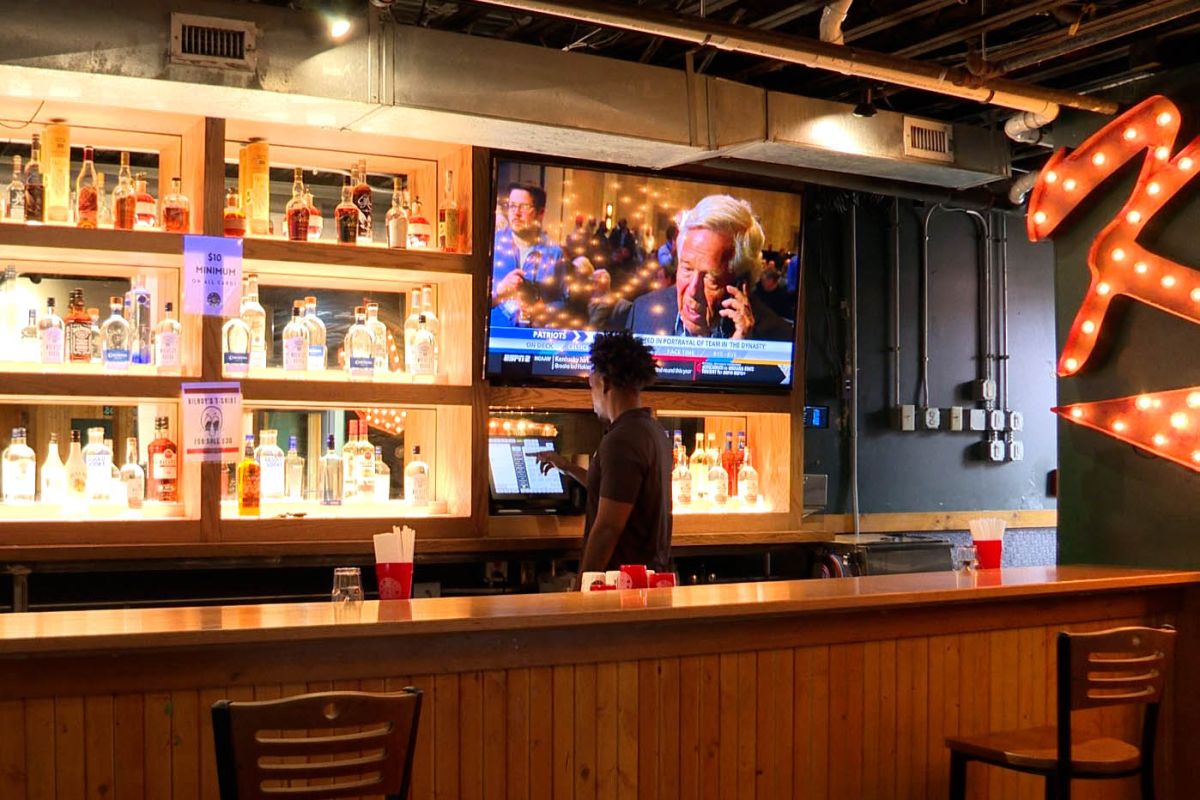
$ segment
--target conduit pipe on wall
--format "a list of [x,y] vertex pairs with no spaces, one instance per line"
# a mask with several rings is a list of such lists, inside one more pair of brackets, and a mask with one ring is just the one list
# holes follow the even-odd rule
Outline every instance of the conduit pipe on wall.
[[849,259],[850,263],[850,367],[849,371],[850,395],[850,432],[850,486],[854,537],[858,538],[861,534],[858,457],[859,407],[858,399],[859,389],[858,354],[858,300],[857,287],[858,265],[857,240],[857,218],[858,196],[854,194],[851,198],[849,223],[850,235]]
[[805,37],[760,30],[643,7],[635,8],[590,0],[479,0],[486,4],[564,18],[601,26],[618,28],[738,53],[781,61],[940,94],[1043,115],[1057,115],[1059,106],[1111,115],[1118,111],[1116,103],[1093,97],[1002,79],[977,79],[965,70],[820,41]]
[[853,0],[835,0],[827,5],[823,10],[819,25],[820,41],[839,45],[844,45],[844,38],[842,28]]

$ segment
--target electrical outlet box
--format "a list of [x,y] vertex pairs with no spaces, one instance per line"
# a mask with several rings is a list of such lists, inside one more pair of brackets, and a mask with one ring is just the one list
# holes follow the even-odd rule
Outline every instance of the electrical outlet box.
[[1010,461],[1022,461],[1024,456],[1024,450],[1023,443],[1017,440],[1013,440],[1008,443],[1008,457]]
[[989,460],[993,462],[1003,462],[1005,459],[1005,446],[1003,441],[995,440],[988,443],[987,451]]
[[964,427],[964,410],[962,407],[955,406],[948,408],[948,418],[949,430],[954,431],[962,431]]
[[993,410],[988,412],[987,427],[989,431],[999,432],[1005,430],[1006,417],[1005,412],[998,410]]
[[969,409],[969,430],[977,432],[985,431],[986,425],[987,412],[982,409]]
[[940,409],[936,408],[926,408],[922,410],[922,425],[925,430],[937,430],[940,426],[941,416]]
[[996,397],[996,383],[990,379],[975,381],[975,399],[981,401],[993,401]]
[[1022,431],[1024,421],[1022,412],[1016,411],[1010,411],[1008,414],[1008,424],[1007,429],[1013,431]]
[[902,431],[914,431],[916,428],[916,409],[915,405],[907,404],[898,406],[894,410],[894,425],[897,430]]

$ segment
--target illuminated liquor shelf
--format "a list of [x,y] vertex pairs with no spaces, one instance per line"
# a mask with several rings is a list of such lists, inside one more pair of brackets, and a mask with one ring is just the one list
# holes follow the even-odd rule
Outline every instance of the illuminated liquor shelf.
[[37,502],[31,503],[11,502],[0,504],[0,522],[48,522],[71,521],[81,524],[102,520],[109,521],[133,521],[182,519],[186,516],[184,504],[178,503],[162,503],[146,500],[141,508],[132,509],[118,500],[106,501],[89,501],[67,502],[62,504]]
[[62,396],[78,401],[88,398],[121,398],[123,402],[135,402],[140,399],[171,399],[179,397],[181,380],[188,380],[177,375],[157,375],[152,367],[131,368],[129,373],[116,374],[103,371],[98,365],[63,365],[60,370],[50,373],[18,369],[29,365],[0,362],[0,395],[7,395],[9,401],[21,398],[45,402],[50,398]]
[[227,520],[237,519],[245,520],[277,518],[340,519],[450,518],[458,516],[450,513],[447,500],[432,500],[428,506],[415,507],[402,499],[383,501],[363,501],[355,499],[335,505],[325,505],[316,500],[271,500],[263,501],[258,515],[239,516],[236,501],[228,500],[221,502],[222,517]]

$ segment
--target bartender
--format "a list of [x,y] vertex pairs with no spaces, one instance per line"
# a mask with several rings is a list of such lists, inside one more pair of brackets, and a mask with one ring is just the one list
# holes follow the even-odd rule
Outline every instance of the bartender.
[[553,452],[540,454],[542,474],[555,467],[587,487],[587,502],[583,554],[579,572],[614,570],[625,564],[643,564],[656,571],[668,570],[672,535],[671,446],[663,429],[642,401],[641,393],[656,377],[656,366],[651,351],[628,331],[596,336],[591,349],[589,383],[595,412],[607,429],[586,471]]

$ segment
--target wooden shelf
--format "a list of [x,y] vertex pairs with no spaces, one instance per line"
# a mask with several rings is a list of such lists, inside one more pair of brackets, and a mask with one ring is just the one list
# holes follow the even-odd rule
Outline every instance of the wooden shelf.
[[16,554],[30,546],[36,548],[59,545],[66,546],[76,545],[80,542],[103,542],[105,546],[118,545],[173,544],[196,543],[203,541],[200,519],[159,519],[140,521],[117,519],[94,520],[88,519],[59,521],[36,521],[4,523],[0,528],[0,557],[9,562],[20,558]]
[[35,262],[54,261],[72,263],[84,268],[105,265],[105,274],[112,274],[111,266],[178,268],[182,267],[183,234],[146,230],[83,229],[57,224],[35,225],[2,223],[0,227],[0,243],[6,259]]
[[241,380],[243,399],[248,405],[259,406],[272,403],[293,406],[352,408],[367,406],[420,406],[471,405],[472,388],[468,386],[456,386],[391,382],[363,383],[299,380],[252,379]]
[[445,253],[427,250],[399,250],[376,246],[342,246],[325,241],[309,242],[294,242],[281,239],[246,237],[243,246],[243,258],[247,261],[264,261],[329,266],[350,266],[400,269],[436,273],[468,273],[474,270],[471,255]]
[[[651,390],[644,393],[644,399],[657,412],[734,413],[790,413],[792,398],[787,394],[767,395],[667,390]],[[487,392],[490,406],[522,409],[533,408],[540,410],[592,410],[590,390],[583,388],[531,388],[500,386],[491,386]]]
[[[181,382],[196,379],[182,378],[177,375],[150,375],[101,373],[97,374],[44,373],[3,371],[0,375],[0,395],[9,400],[21,399],[44,402],[52,398],[65,397],[75,403],[88,399],[104,400],[106,405],[134,404],[141,399],[179,399]],[[65,371],[71,368],[70,364],[62,366]]]

